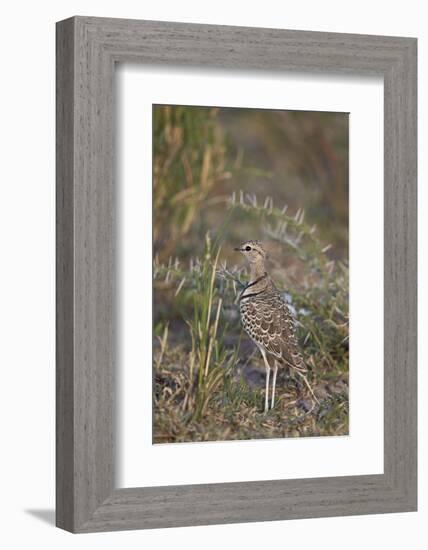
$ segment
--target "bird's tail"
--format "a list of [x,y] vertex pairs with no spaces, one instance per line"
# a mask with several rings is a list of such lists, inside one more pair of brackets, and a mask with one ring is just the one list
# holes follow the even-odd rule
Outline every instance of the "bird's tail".
[[289,363],[290,367],[297,371],[298,372],[303,373],[307,373],[308,371],[307,365],[306,365],[300,352],[300,351],[296,350],[295,353],[291,352],[285,361],[287,363]]
[[292,367],[294,370],[300,373],[307,373],[308,371],[307,365],[304,362],[302,358],[301,357],[299,361],[294,361]]

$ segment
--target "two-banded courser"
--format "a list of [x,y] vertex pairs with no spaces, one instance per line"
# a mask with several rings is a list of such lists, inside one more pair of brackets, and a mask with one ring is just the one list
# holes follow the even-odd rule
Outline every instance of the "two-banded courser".
[[266,370],[265,413],[269,408],[269,394],[270,366],[266,355],[272,356],[274,360],[271,406],[273,409],[275,401],[275,390],[278,366],[287,366],[297,372],[303,379],[315,400],[317,400],[305,375],[307,369],[300,352],[295,332],[295,324],[288,307],[281,294],[275,286],[265,268],[266,252],[261,242],[251,240],[243,243],[235,249],[243,254],[250,266],[250,280],[241,293],[239,297],[240,312],[242,324],[245,330],[258,347],[262,355]]

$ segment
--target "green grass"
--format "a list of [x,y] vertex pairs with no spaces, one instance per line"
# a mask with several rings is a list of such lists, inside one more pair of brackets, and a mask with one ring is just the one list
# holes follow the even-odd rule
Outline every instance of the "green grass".
[[208,406],[203,415],[195,416],[190,406],[189,387],[195,382],[190,373],[189,365],[185,361],[187,352],[178,345],[167,352],[161,368],[157,369],[155,374],[154,431],[154,443],[196,441],[239,440],[269,438],[327,436],[343,435],[348,433],[348,396],[346,384],[336,388],[327,390],[325,385],[321,384],[314,388],[320,400],[320,404],[312,414],[307,414],[310,404],[294,381],[280,375],[277,386],[277,401],[274,409],[265,414],[263,412],[263,402],[264,388],[250,388],[247,382],[236,373],[225,371],[211,395]]
[[[154,239],[154,411],[153,440],[158,443],[167,442],[346,435],[348,431],[349,332],[347,242],[347,118],[340,114],[276,112],[173,106],[156,106],[153,119]],[[296,320],[299,341],[305,361],[309,368],[308,379],[319,402],[315,403],[305,385],[285,368],[278,373],[275,409],[264,415],[265,369],[258,350],[241,328],[236,300],[240,287],[248,281],[248,272],[232,247],[248,237],[263,240],[270,251],[269,272],[286,299]]]
[[241,329],[235,297],[247,279],[245,268],[235,265],[220,265],[221,249],[207,235],[202,257],[194,259],[186,270],[178,261],[155,265],[155,281],[167,283],[176,301],[180,297],[180,311],[186,321],[186,331],[180,333],[180,338],[167,339],[164,327],[155,356],[154,442],[159,442],[340,435],[348,434],[348,270],[343,263],[330,260],[327,255],[328,249],[319,242],[312,227],[306,225],[302,213],[291,217],[267,200],[260,207],[254,198],[246,201],[243,196],[242,201],[231,201],[228,223],[233,223],[233,213],[242,209],[273,240],[299,260],[301,276],[297,278],[273,262],[279,288],[286,288],[285,295],[298,323],[298,333],[305,360],[310,369],[308,378],[320,404],[315,404],[306,387],[286,369],[280,370],[277,385],[275,410],[263,415],[264,373],[261,358]]

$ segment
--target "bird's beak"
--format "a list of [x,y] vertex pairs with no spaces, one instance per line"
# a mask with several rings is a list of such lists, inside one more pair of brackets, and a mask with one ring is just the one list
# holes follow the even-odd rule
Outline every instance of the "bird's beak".
[[241,251],[241,250],[239,247],[235,247],[234,250],[237,251]]

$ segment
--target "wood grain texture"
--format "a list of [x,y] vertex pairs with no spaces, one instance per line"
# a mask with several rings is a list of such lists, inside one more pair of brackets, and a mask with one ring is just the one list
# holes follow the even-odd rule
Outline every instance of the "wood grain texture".
[[[417,479],[416,418],[416,39],[405,38],[201,25],[161,22],[76,17],[57,24],[57,525],[72,532],[81,532],[288,519],[295,518],[409,511],[416,510]],[[385,315],[384,474],[363,476],[166,487],[119,489],[114,488],[115,430],[114,411],[115,323],[115,208],[113,104],[115,62],[190,66],[235,71],[294,71],[383,76],[385,92],[385,240]]]
[[74,493],[73,482],[74,460],[73,456],[74,442],[73,434],[74,394],[73,374],[74,370],[73,336],[74,330],[73,301],[74,288],[73,273],[74,257],[73,234],[73,197],[74,121],[73,95],[74,83],[74,24],[68,24],[62,26],[56,37],[56,50],[57,66],[62,68],[56,74],[57,107],[56,112],[56,290],[56,466],[56,495],[57,525],[69,530],[73,528]]

